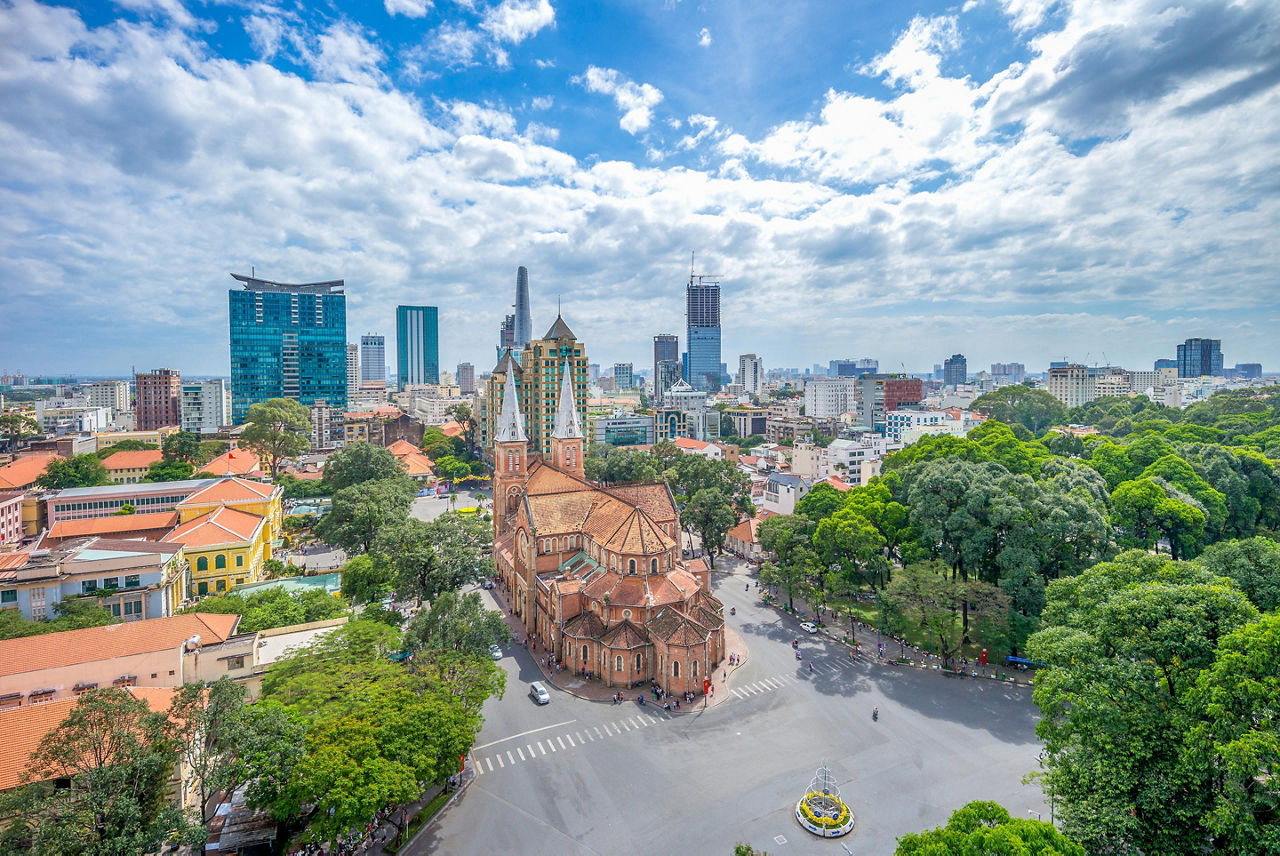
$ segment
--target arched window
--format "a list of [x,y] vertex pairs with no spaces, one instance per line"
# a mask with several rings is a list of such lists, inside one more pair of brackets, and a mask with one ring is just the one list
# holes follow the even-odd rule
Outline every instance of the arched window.
[[679,661],[672,661],[672,673],[674,678],[679,678],[680,666]]
[[642,654],[638,653],[635,656],[635,668],[638,672],[642,667]]
[[617,655],[615,661],[615,670],[619,672],[623,670],[623,658],[621,655]]
[[581,661],[585,663],[589,661],[588,652],[588,646],[584,644],[581,647]]
[[650,573],[654,574],[658,573],[658,559],[655,557],[650,560]]
[[693,678],[697,678],[698,674],[698,662],[696,659],[692,661],[691,672]]
[[636,560],[633,558],[628,560],[628,574],[635,574],[637,567]]
[[197,571],[208,571],[208,556],[200,556],[197,560],[196,567]]
[[225,569],[227,566],[227,560],[225,554],[220,554],[215,557],[215,569]]

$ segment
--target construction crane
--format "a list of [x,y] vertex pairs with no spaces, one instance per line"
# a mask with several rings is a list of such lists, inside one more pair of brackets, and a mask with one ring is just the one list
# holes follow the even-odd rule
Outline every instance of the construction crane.
[[722,276],[717,274],[710,274],[696,275],[694,264],[696,253],[691,250],[691,263],[690,286],[696,285],[700,287],[706,284],[718,285]]

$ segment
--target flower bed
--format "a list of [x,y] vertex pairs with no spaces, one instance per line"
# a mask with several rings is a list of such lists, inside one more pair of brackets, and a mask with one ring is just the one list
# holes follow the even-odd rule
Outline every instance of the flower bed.
[[[821,837],[838,837],[846,834],[853,829],[853,819],[851,811],[845,803],[837,797],[817,792],[810,792],[798,801],[796,811],[797,820],[810,832]],[[819,809],[815,810],[809,803],[818,804]]]

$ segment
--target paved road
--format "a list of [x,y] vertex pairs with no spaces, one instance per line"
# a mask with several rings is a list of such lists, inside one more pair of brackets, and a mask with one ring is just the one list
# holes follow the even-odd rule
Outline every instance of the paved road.
[[[474,754],[480,775],[468,790],[417,843],[411,853],[490,854],[731,853],[735,842],[748,842],[773,854],[844,853],[837,843],[815,839],[794,821],[793,806],[822,761],[830,766],[859,823],[844,843],[857,854],[891,854],[898,835],[944,823],[951,811],[972,799],[996,799],[1020,817],[1032,810],[1048,814],[1040,789],[1020,784],[1022,775],[1036,768],[1035,712],[1027,690],[994,682],[943,678],[939,674],[850,660],[841,645],[799,633],[795,619],[783,617],[743,589],[745,571],[716,575],[715,592],[738,613],[729,619],[750,646],[749,660],[730,680],[733,701],[706,712],[670,717],[650,707],[585,702],[553,689],[552,704],[537,708],[526,696],[527,682],[538,678],[532,655],[518,647],[501,660],[509,680],[506,696],[485,705],[486,722]],[[790,642],[799,635],[806,661],[796,662]],[[880,721],[871,722],[872,706],[880,707]]]

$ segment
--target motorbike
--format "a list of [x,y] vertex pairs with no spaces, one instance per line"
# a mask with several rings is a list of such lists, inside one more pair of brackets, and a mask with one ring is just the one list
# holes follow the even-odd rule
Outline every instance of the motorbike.
[[802,654],[798,649],[795,653],[795,658],[798,660],[802,660]]
[[798,649],[798,638],[794,639],[793,640],[792,645],[793,649]]
[[873,721],[878,721],[878,707],[874,708],[873,709],[873,713],[872,715]]
[[736,608],[731,608],[730,614],[732,615],[736,615]]

